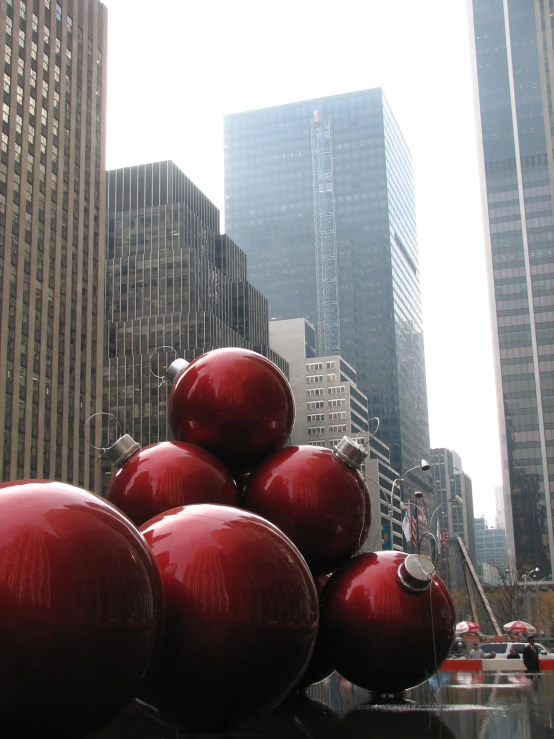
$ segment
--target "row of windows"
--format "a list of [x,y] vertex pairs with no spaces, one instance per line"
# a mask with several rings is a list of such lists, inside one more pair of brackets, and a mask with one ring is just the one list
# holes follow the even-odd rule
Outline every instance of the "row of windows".
[[[307,410],[313,410],[325,407],[325,401],[311,401],[307,403]],[[346,405],[346,399],[342,398],[340,399],[332,400],[328,400],[327,403],[328,407],[340,407]]]

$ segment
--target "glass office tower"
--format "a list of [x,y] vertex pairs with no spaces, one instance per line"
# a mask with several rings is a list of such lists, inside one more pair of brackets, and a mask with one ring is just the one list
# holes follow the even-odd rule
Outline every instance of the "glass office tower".
[[552,97],[554,3],[550,0],[473,0],[471,17],[475,42],[475,71],[480,129],[482,136],[482,186],[487,205],[489,245],[487,251],[495,348],[508,551],[520,569],[540,567],[542,576],[551,572],[554,549],[552,518],[552,483],[554,479],[554,226],[552,207],[553,179],[553,122]]
[[[405,471],[430,453],[414,195],[411,155],[381,89],[374,89],[226,116],[225,123],[225,212],[227,233],[241,245],[248,257],[250,280],[268,297],[270,316],[277,319],[306,318],[316,326],[321,320],[331,320],[328,336],[340,336],[340,354],[356,369],[359,389],[368,396],[371,415],[381,418],[380,436],[391,448],[392,467]],[[333,303],[330,319],[326,316],[320,296]],[[429,475],[420,475],[419,486],[428,490]]]

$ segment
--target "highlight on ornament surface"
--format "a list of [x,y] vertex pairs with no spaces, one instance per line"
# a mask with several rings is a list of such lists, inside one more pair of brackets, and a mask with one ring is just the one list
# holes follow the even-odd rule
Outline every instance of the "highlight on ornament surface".
[[159,652],[154,658],[138,695],[142,704],[173,725],[193,731],[226,731],[280,703],[298,684],[312,656],[317,634],[319,609],[316,588],[308,567],[297,549],[279,529],[255,514],[232,507],[211,505],[193,505],[169,511],[144,524],[141,529],[160,568],[166,596],[167,616],[166,629]]
[[180,358],[167,369],[167,377],[172,384],[169,397],[168,418],[171,430],[176,440],[196,444],[211,452],[236,474],[248,473],[267,456],[283,448],[287,442],[293,426],[295,411],[293,394],[287,378],[269,359],[253,351],[237,348],[215,349],[200,356],[188,364]]
[[93,494],[64,483],[39,480],[25,480],[0,484],[0,623],[2,634],[2,669],[0,673],[0,719],[4,734],[11,737],[47,736],[70,737],[83,736],[111,721],[134,698],[164,627],[163,598],[159,569],[141,534],[114,506]]

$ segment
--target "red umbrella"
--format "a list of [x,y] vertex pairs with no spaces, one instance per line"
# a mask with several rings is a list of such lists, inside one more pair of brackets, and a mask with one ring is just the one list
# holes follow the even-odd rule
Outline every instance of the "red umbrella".
[[479,634],[481,631],[481,626],[477,623],[469,621],[462,621],[456,625],[456,635],[462,635]]
[[536,628],[530,624],[520,620],[507,623],[503,627],[504,630],[509,633],[517,634],[536,635]]

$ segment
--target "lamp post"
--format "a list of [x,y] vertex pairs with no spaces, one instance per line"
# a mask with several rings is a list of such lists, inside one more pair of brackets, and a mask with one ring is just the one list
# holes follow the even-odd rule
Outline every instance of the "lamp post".
[[441,507],[448,504],[463,505],[463,500],[458,494],[452,499],[446,500],[437,505],[433,511],[429,520],[429,531],[424,533],[420,538],[418,542],[418,553],[420,548],[421,542],[426,535],[427,535],[436,541],[436,537],[432,534],[432,523],[435,516]]
[[[422,459],[419,464],[415,465],[393,481],[390,496],[389,520],[390,524],[391,550],[393,547],[393,532],[394,510],[394,501],[395,489],[397,485],[401,485],[405,480],[405,477],[410,473],[416,470],[428,471],[431,466],[429,462],[424,459]],[[401,503],[401,487],[399,497]]]
[[527,593],[527,585],[529,577],[531,577],[540,572],[539,566],[534,568],[534,569],[530,570],[522,575],[523,579],[524,587],[524,612],[526,621],[529,622],[529,615]]

